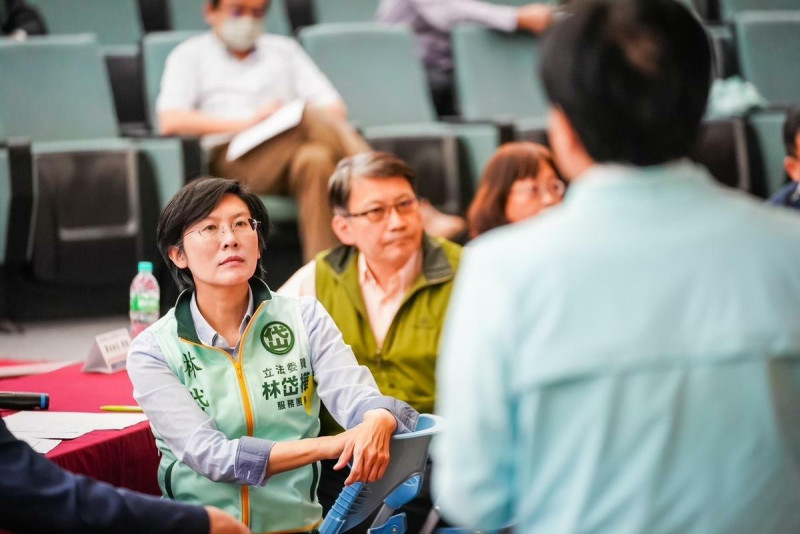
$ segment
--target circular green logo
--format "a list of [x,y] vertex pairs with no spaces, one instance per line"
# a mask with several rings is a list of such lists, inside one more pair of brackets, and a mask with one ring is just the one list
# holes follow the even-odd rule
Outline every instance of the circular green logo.
[[263,346],[270,352],[276,355],[284,355],[291,351],[294,344],[294,335],[291,329],[284,323],[278,321],[274,321],[265,325],[261,332],[260,338]]

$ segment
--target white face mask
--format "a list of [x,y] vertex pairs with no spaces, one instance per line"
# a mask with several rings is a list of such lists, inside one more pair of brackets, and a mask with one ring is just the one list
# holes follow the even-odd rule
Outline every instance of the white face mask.
[[246,52],[252,49],[262,31],[263,23],[263,19],[257,19],[251,16],[241,16],[239,17],[229,17],[223,22],[219,30],[219,35],[223,42],[232,50],[238,52]]

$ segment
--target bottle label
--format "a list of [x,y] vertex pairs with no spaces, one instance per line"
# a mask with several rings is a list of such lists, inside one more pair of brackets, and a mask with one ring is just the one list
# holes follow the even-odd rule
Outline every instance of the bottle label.
[[157,295],[140,294],[131,296],[130,301],[130,310],[136,312],[155,313],[159,313],[159,296]]

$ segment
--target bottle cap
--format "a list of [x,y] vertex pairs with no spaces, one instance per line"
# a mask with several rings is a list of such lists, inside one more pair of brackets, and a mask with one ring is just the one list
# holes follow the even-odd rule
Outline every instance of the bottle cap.
[[152,262],[146,261],[141,261],[139,262],[138,263],[138,272],[141,273],[152,273],[153,269],[153,265]]

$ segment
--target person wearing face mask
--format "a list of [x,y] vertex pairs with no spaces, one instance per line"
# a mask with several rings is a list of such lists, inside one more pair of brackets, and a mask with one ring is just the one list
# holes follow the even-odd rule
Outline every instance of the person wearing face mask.
[[[331,215],[326,202],[326,181],[341,158],[370,149],[346,121],[346,108],[339,94],[294,39],[281,36],[263,34],[264,18],[268,15],[270,0],[209,0],[204,10],[212,31],[181,43],[168,57],[157,102],[159,128],[163,135],[198,135],[209,154],[210,173],[245,182],[257,194],[290,194],[298,201],[301,240],[306,259],[337,243],[329,224]],[[228,143],[233,135],[258,123],[297,98],[307,103],[302,120],[297,126],[270,139],[232,162],[227,160]]]

